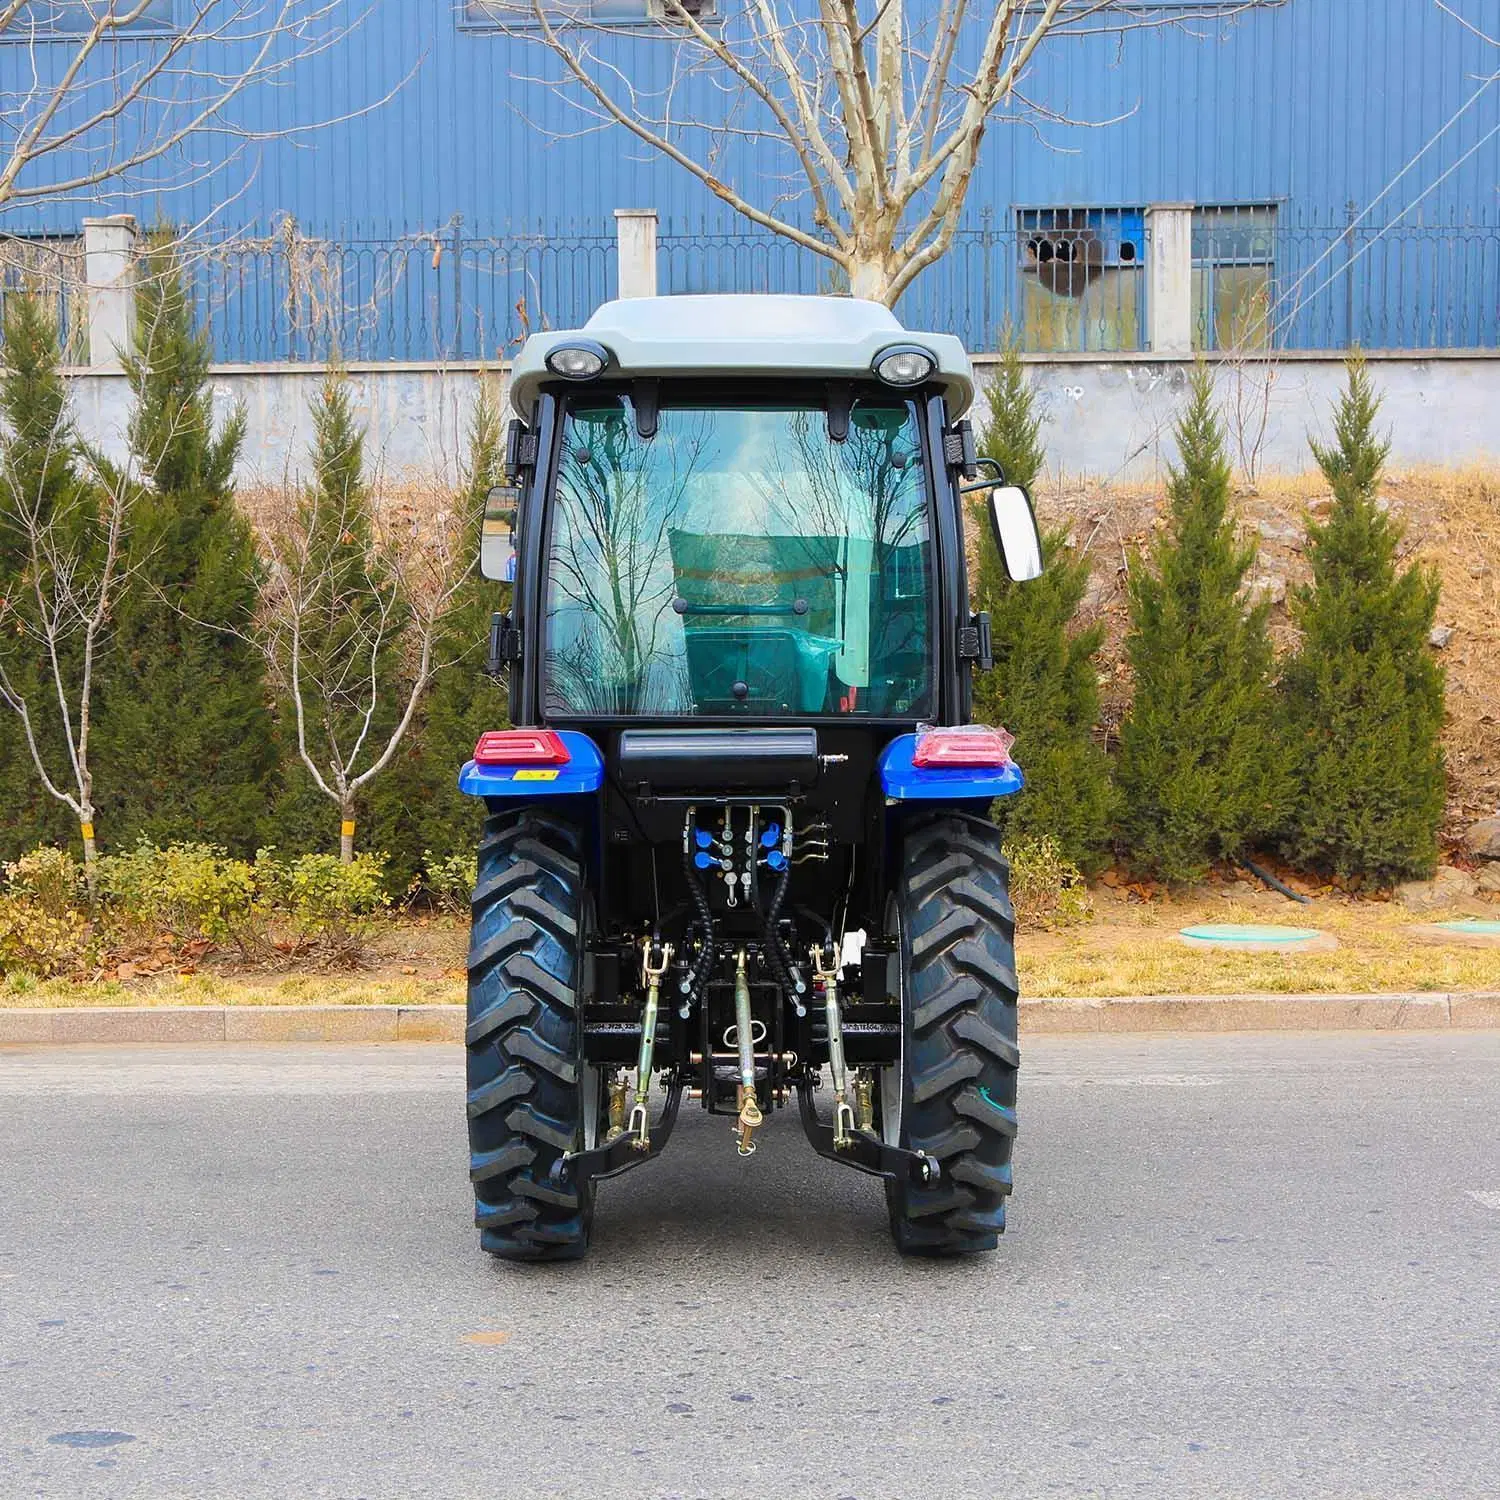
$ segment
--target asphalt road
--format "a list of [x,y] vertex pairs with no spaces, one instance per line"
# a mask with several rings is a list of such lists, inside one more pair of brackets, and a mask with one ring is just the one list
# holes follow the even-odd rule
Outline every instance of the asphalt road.
[[1496,1496],[1500,1483],[1500,1034],[1439,1036],[1037,1039],[1026,1050],[1013,1227],[996,1255],[956,1264],[903,1263],[889,1246],[878,1184],[813,1157],[791,1115],[777,1116],[752,1162],[734,1157],[727,1124],[688,1114],[663,1160],[602,1189],[594,1252],[581,1267],[512,1269],[481,1256],[468,1218],[458,1057],[444,1047],[0,1051],[0,1497],[212,1497],[911,1496]]

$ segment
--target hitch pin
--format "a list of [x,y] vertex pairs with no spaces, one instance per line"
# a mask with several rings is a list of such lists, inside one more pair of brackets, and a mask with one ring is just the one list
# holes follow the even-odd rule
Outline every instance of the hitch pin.
[[652,963],[653,941],[647,937],[642,944],[642,975],[646,990],[646,1002],[642,1025],[634,1106],[631,1112],[627,1131],[634,1137],[635,1150],[646,1151],[650,1150],[649,1119],[647,1100],[651,1077],[661,981],[667,971],[673,950],[671,943],[655,950],[659,955],[657,963]]
[[753,1131],[764,1122],[759,1108],[756,1088],[754,1046],[746,951],[742,947],[738,953],[734,985],[734,994],[740,1076],[738,1121],[736,1126],[737,1150],[741,1157],[752,1156],[757,1148],[752,1138]]
[[823,946],[814,944],[810,950],[814,978],[824,984],[830,1070],[832,1074],[835,1099],[834,1122],[834,1147],[840,1150],[849,1144],[855,1125],[855,1116],[848,1099],[848,1079],[842,1039],[837,978],[837,949],[829,948],[826,968]]

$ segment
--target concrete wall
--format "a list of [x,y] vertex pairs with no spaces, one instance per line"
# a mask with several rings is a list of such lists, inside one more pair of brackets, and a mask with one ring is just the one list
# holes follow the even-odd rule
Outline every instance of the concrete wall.
[[[382,365],[349,370],[355,409],[366,425],[366,466],[394,484],[417,484],[434,479],[451,480],[466,449],[466,434],[480,379],[503,380],[503,376],[476,366]],[[321,366],[223,366],[213,367],[212,378],[216,412],[225,417],[238,402],[246,407],[247,431],[238,478],[242,487],[273,486],[305,476],[313,433],[309,407],[327,373]],[[131,403],[125,377],[85,370],[70,372],[74,412],[81,431],[115,457],[124,456]]]
[[[1138,482],[1154,480],[1174,454],[1170,429],[1181,403],[1190,359],[1051,357],[1028,360],[1042,410],[1050,466],[1066,475]],[[1500,357],[1462,356],[1371,356],[1372,369],[1385,401],[1383,416],[1393,435],[1392,467],[1500,462]],[[351,368],[357,407],[368,424],[367,459],[396,485],[451,478],[465,447],[465,434],[479,379],[504,379],[473,365],[381,365]],[[1294,473],[1309,468],[1308,430],[1324,431],[1344,373],[1337,359],[1286,355],[1270,366],[1221,362],[1216,369],[1233,458],[1242,469]],[[246,404],[249,428],[240,478],[247,487],[269,486],[303,474],[312,431],[307,407],[325,373],[315,366],[218,366],[214,372],[215,400],[226,413],[237,400]],[[78,370],[71,383],[80,430],[115,454],[123,453],[130,395],[122,375]],[[981,378],[991,363],[980,359]]]
[[[1116,356],[1112,361],[1052,357],[1028,362],[1043,416],[1049,466],[1066,474],[1130,481],[1153,480],[1176,454],[1171,432],[1193,361]],[[1447,356],[1370,355],[1373,377],[1383,398],[1382,419],[1392,436],[1391,467],[1500,463],[1500,358],[1465,353]],[[1310,430],[1326,438],[1331,410],[1345,379],[1340,360],[1288,354],[1269,365],[1225,360],[1215,364],[1216,384],[1233,461],[1243,472],[1296,473],[1312,467],[1307,438]]]

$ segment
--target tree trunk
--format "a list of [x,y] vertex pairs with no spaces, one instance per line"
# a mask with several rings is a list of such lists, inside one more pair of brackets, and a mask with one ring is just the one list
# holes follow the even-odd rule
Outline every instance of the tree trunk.
[[91,904],[97,899],[97,847],[92,817],[92,809],[86,809],[80,820],[80,828],[84,852],[85,878]]
[[341,809],[340,859],[343,864],[353,863],[355,850],[354,845],[356,823],[352,804],[344,804]]
[[864,255],[856,249],[847,264],[851,296],[891,305],[890,291],[894,278],[886,256],[877,252]]

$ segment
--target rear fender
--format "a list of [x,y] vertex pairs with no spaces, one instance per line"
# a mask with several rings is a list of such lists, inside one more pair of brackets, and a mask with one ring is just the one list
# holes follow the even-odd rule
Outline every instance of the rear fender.
[[461,793],[483,799],[489,814],[518,810],[526,804],[539,804],[576,819],[589,831],[588,846],[595,885],[602,877],[603,860],[600,791],[604,778],[604,758],[590,736],[574,730],[560,730],[559,734],[571,758],[561,766],[480,766],[471,759],[460,770],[458,783]]
[[546,798],[597,794],[604,780],[604,761],[600,750],[588,736],[578,731],[563,730],[558,733],[571,757],[562,766],[480,766],[471,759],[461,768],[458,784],[461,792],[490,801],[530,801]]
[[887,805],[902,803],[951,804],[982,813],[994,799],[1015,794],[1023,788],[1025,780],[1020,768],[1011,761],[1000,767],[918,767],[913,762],[916,746],[916,734],[904,734],[893,739],[881,753],[877,765],[883,795]]
[[1013,762],[1001,767],[928,768],[913,765],[916,734],[904,734],[889,742],[876,764],[884,803],[884,868],[887,885],[877,899],[882,912],[898,875],[902,857],[902,841],[913,822],[948,811],[988,820],[991,806],[996,799],[1013,795],[1024,787],[1024,773]]

